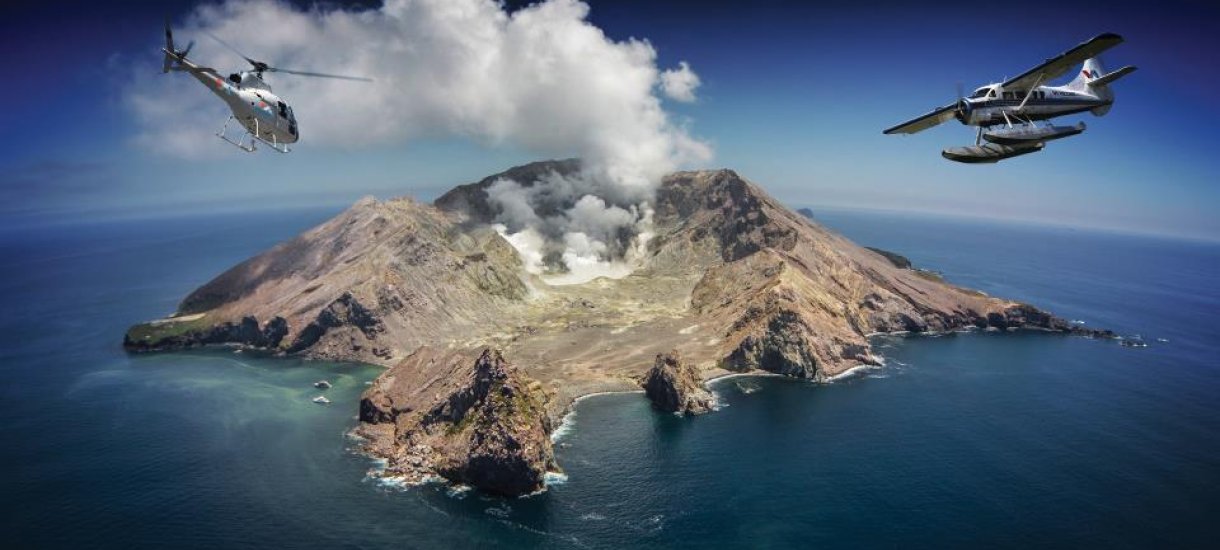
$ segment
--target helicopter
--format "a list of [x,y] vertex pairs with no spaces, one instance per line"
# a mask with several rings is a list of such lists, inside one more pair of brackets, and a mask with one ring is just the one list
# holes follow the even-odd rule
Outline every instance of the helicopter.
[[[292,107],[275,93],[264,79],[264,73],[278,73],[368,82],[373,82],[369,78],[284,69],[248,57],[220,38],[205,31],[207,35],[248,62],[253,69],[230,74],[226,78],[213,68],[200,66],[186,58],[194,44],[192,40],[183,51],[175,49],[171,28],[167,21],[165,30],[166,42],[164,53],[163,73],[174,71],[188,72],[229,105],[231,113],[217,136],[244,151],[253,153],[256,149],[255,142],[260,141],[280,153],[290,153],[289,145],[297,142],[300,137],[299,128]],[[229,125],[235,121],[241,126],[241,132],[236,139],[229,136]]]

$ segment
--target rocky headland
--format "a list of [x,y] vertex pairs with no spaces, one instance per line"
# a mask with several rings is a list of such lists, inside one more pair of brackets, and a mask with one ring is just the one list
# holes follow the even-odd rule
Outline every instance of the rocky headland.
[[526,183],[548,173],[567,173],[580,169],[577,161],[538,162],[456,188],[429,205],[405,197],[383,201],[364,199],[336,217],[225,272],[185,297],[174,316],[131,327],[123,343],[132,352],[173,350],[213,344],[236,345],[309,358],[373,363],[389,367],[361,399],[359,434],[368,453],[387,459],[387,473],[417,479],[435,475],[506,495],[524,494],[540,489],[544,473],[557,470],[548,433],[576,397],[602,391],[637,391],[642,384],[660,409],[696,413],[711,406],[701,382],[723,374],[759,371],[819,381],[877,361],[867,336],[874,333],[1031,329],[1096,337],[1114,335],[1073,325],[1033,306],[954,286],[932,274],[855,244],[782,205],[732,170],[676,172],[663,179],[654,201],[653,239],[629,276],[558,287],[525,270],[517,250],[491,226],[499,214],[486,189],[502,176]]
[[409,482],[421,482],[434,475],[503,495],[522,495],[542,489],[547,472],[559,472],[550,442],[551,422],[545,406],[547,398],[539,383],[527,377],[505,359],[500,351],[485,350],[477,357],[461,352],[438,352],[424,348],[378,378],[360,400],[359,425],[354,433],[363,439],[366,453],[387,460],[386,474],[403,478]]

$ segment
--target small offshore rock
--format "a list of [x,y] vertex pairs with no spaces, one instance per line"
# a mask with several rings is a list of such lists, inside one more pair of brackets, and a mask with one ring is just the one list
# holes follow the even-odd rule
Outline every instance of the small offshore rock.
[[712,411],[715,401],[713,395],[703,387],[693,366],[683,362],[676,350],[668,353],[658,354],[653,367],[647,374],[643,385],[646,394],[655,408],[663,411],[687,414],[700,414]]

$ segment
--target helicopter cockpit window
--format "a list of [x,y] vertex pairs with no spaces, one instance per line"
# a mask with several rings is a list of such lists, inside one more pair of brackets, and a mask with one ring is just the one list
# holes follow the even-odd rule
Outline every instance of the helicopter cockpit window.
[[231,73],[229,76],[229,80],[234,83],[236,84],[240,84],[241,82],[241,78],[239,74],[235,73]]
[[278,104],[279,111],[279,115],[283,118],[288,118],[287,107],[283,101],[279,101]]

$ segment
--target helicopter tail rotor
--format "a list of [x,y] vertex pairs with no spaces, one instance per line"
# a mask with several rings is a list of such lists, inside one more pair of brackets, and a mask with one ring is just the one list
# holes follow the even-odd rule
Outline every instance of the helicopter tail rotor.
[[193,40],[189,42],[186,48],[180,51],[175,49],[172,32],[169,20],[167,18],[165,31],[166,39],[166,46],[163,51],[165,55],[163,63],[163,74],[178,69],[178,63],[186,58],[195,43]]
[[167,18],[165,30],[166,46],[164,50],[165,56],[163,63],[163,73],[168,73],[172,68],[176,60],[172,53],[175,52],[171,27]]

